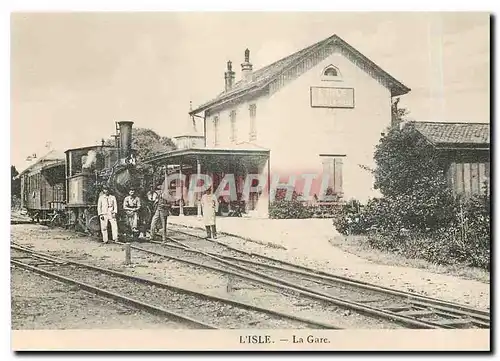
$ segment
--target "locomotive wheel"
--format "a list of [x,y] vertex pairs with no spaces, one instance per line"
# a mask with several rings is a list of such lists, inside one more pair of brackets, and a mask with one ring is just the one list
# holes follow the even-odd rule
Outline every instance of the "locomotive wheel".
[[51,226],[54,227],[65,227],[66,225],[66,215],[62,212],[58,212],[55,216],[51,221]]
[[100,216],[96,215],[90,218],[87,222],[87,230],[91,235],[93,237],[100,237],[101,235],[101,230],[99,217]]

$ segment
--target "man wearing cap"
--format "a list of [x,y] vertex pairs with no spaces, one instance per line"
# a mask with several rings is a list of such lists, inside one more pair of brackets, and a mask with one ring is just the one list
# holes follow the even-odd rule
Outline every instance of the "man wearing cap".
[[130,228],[133,233],[137,232],[138,216],[139,209],[141,208],[141,202],[139,197],[135,193],[135,189],[131,188],[129,191],[129,195],[124,199],[123,208],[125,210],[127,217],[127,222]]
[[118,210],[117,203],[116,199],[114,195],[109,194],[109,190],[108,186],[104,185],[102,192],[98,200],[97,210],[100,220],[102,235],[104,243],[108,243],[108,237],[107,226],[109,221],[111,227],[113,242],[116,242],[118,238],[118,230],[116,216]]
[[[153,215],[151,223],[150,232],[150,237],[153,238],[154,236],[157,223],[161,220],[162,226],[162,237],[163,241],[166,241],[167,231],[167,218],[169,214],[171,207],[171,203],[170,199],[168,192],[163,191],[159,193],[158,197],[157,197],[153,207]],[[157,187],[161,190],[161,185]]]

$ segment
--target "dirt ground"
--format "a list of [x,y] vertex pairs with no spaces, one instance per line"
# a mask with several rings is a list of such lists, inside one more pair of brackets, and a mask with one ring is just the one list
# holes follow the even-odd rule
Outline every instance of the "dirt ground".
[[[35,249],[64,257],[111,268],[142,277],[154,279],[181,287],[208,293],[266,307],[270,304],[277,304],[278,299],[269,292],[255,296],[261,291],[252,288],[243,283],[237,284],[236,291],[227,293],[228,280],[226,276],[191,266],[187,266],[175,261],[170,261],[149,256],[137,251],[132,251],[132,265],[124,265],[125,253],[122,245],[112,244],[105,245],[95,239],[90,239],[62,229],[52,229],[43,226],[30,224],[11,225],[11,240]],[[375,262],[357,258],[357,262],[351,262],[353,255],[328,260],[318,259],[290,249],[286,250],[270,247],[230,236],[220,236],[219,240],[237,248],[341,275],[403,290],[452,301],[483,309],[489,309],[489,284],[445,276],[407,267],[395,267],[380,265]],[[280,305],[278,311],[289,313],[296,312],[298,316],[329,322],[343,328],[362,328],[385,327],[375,323],[370,325],[351,315],[347,317],[342,313],[317,308],[306,302],[304,307],[296,307],[301,304],[292,300],[288,305]],[[55,315],[53,326],[47,325],[56,328],[71,328],[73,323],[78,327],[85,325],[89,328],[111,328],[118,324],[122,328],[139,328],[156,327],[156,321],[141,321],[145,316],[139,316],[128,321],[103,321],[107,318],[101,315],[111,312],[95,310],[95,321],[89,322],[85,319],[79,323],[75,321],[75,317],[86,317],[85,313],[74,316],[68,311],[64,311],[60,319]],[[203,231],[170,225],[171,230],[183,230],[189,233],[203,235]],[[25,327],[34,327],[28,316]],[[65,319],[69,324],[64,326]]]
[[[327,322],[341,328],[397,328],[402,327],[389,321],[372,318],[368,318],[332,305],[323,305],[316,301],[297,296],[285,295],[280,291],[267,290],[260,287],[253,287],[244,281],[231,279],[226,275],[201,268],[132,250],[132,264],[124,265],[125,253],[122,245],[116,244],[103,244],[97,240],[84,237],[62,229],[51,229],[43,226],[22,224],[11,226],[11,239],[15,242],[52,255],[98,265],[141,277],[153,279],[180,287],[211,294],[216,296],[228,298],[266,308],[271,306],[277,311],[323,322]],[[230,281],[232,290],[227,289]]]
[[173,321],[122,305],[116,302],[99,297],[81,290],[77,287],[68,285],[19,268],[13,268],[11,272],[12,330],[73,329],[117,329],[122,328],[145,329],[168,329],[187,328],[180,323]]

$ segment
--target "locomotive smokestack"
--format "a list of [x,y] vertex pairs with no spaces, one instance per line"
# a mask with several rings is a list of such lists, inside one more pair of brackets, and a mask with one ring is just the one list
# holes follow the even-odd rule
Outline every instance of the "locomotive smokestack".
[[132,129],[133,121],[118,121],[119,128],[120,146],[120,158],[124,158],[128,157],[131,153],[132,145]]

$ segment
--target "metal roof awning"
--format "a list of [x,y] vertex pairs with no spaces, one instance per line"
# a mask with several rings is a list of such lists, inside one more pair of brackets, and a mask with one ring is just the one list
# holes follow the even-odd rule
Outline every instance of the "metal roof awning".
[[149,158],[144,160],[143,163],[159,166],[162,165],[179,165],[184,164],[191,165],[195,165],[199,162],[205,167],[217,168],[229,164],[253,164],[265,162],[269,157],[270,151],[266,149],[251,149],[237,148],[233,149],[221,148],[190,148],[188,149],[183,149],[166,152]]

